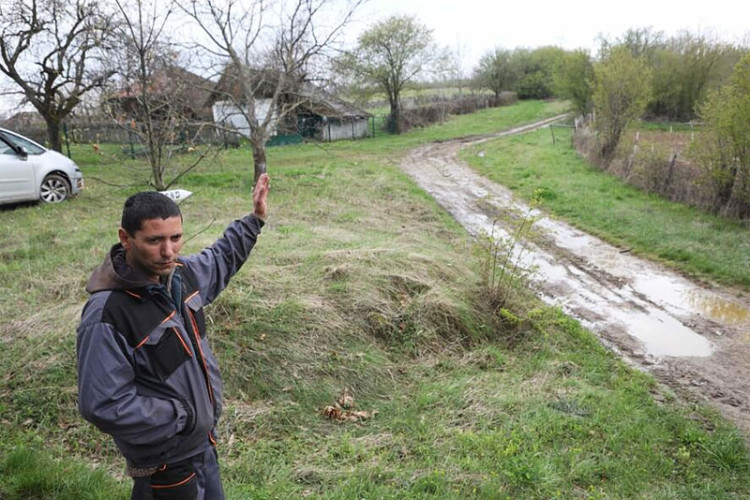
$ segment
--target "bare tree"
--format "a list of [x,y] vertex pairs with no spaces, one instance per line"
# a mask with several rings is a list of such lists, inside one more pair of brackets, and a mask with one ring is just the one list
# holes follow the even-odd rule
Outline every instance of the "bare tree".
[[100,86],[112,75],[111,71],[103,70],[99,59],[111,32],[111,20],[102,14],[98,4],[95,0],[11,0],[0,5],[0,70],[14,82],[25,100],[39,112],[46,122],[48,142],[52,149],[61,151],[61,124],[80,102],[84,94]]
[[465,82],[465,76],[466,68],[465,68],[467,56],[467,46],[462,42],[460,38],[457,38],[454,48],[450,52],[451,68],[450,66],[451,75],[458,90],[459,95],[463,95],[463,89]]
[[174,6],[172,2],[165,3],[154,0],[114,0],[117,7],[117,48],[111,61],[117,68],[117,79],[106,94],[109,114],[125,127],[145,145],[151,173],[149,183],[160,191],[166,189],[204,158],[206,151],[186,162],[175,162],[176,141],[183,145],[193,143],[189,134],[199,132],[200,128],[193,126],[201,117],[198,109],[204,104],[190,101],[207,99],[209,82],[185,70],[178,62],[178,51],[165,34],[173,13]]
[[[293,114],[302,101],[299,91],[308,84],[314,63],[326,54],[336,42],[338,36],[350,21],[355,11],[365,0],[348,0],[342,8],[330,0],[293,0],[277,4],[275,11],[262,0],[246,2],[239,0],[190,0],[181,6],[207,37],[207,41],[199,44],[208,54],[221,60],[223,67],[222,78],[217,88],[215,97],[229,103],[248,125],[250,144],[253,152],[254,176],[256,180],[267,168],[266,143],[276,127]],[[335,6],[338,14],[328,11]]]

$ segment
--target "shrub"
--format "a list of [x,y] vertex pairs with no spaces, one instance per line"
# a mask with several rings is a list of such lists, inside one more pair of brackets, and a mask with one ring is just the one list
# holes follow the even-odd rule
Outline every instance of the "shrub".
[[499,96],[477,96],[459,97],[451,99],[445,99],[438,96],[420,100],[424,104],[402,110],[401,115],[401,130],[406,131],[412,128],[425,126],[443,121],[450,115],[456,115],[469,114],[485,108],[511,105],[518,100],[516,92],[501,92]]

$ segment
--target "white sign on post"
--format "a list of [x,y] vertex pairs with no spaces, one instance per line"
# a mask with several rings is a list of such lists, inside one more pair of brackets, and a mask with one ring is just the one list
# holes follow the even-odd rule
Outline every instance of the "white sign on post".
[[173,190],[162,191],[158,193],[165,195],[173,200],[178,203],[192,195],[193,193],[189,191],[181,189],[177,189]]

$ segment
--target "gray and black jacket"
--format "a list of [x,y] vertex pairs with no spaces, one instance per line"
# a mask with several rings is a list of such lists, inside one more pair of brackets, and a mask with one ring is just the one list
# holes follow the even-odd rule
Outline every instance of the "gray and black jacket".
[[155,284],[127,265],[121,244],[114,246],[101,266],[92,275],[86,288],[91,295],[83,311],[77,339],[79,410],[84,418],[112,437],[131,467],[148,468],[179,461],[200,453],[215,443],[213,432],[222,410],[222,388],[219,370],[206,336],[203,308],[214,300],[244,263],[255,243],[264,223],[252,214],[230,224],[222,237],[213,245],[196,254],[181,258],[166,286]]

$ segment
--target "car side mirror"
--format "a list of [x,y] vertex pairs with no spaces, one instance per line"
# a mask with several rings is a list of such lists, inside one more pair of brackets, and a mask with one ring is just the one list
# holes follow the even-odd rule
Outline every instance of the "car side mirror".
[[18,155],[21,159],[26,160],[28,157],[28,152],[24,146],[19,146],[18,149]]

